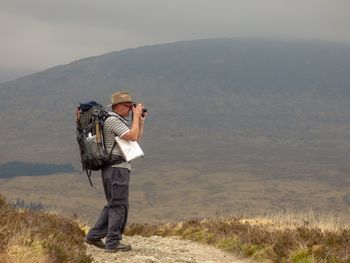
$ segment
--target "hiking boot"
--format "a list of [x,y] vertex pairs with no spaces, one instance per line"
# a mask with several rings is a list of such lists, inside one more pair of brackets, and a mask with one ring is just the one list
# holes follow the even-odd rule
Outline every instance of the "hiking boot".
[[103,243],[101,239],[94,240],[90,240],[85,237],[84,240],[84,242],[90,245],[92,245],[96,247],[104,249],[105,248],[105,244]]
[[128,244],[119,243],[115,248],[106,248],[105,251],[107,253],[115,253],[120,251],[124,252],[129,251],[132,249],[132,246]]

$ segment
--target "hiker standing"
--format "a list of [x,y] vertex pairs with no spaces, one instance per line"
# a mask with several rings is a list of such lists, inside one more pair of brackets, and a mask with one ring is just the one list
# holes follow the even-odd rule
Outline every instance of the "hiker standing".
[[[101,248],[105,248],[105,252],[127,251],[131,249],[131,245],[121,243],[122,237],[127,221],[129,204],[129,183],[131,167],[130,163],[126,162],[122,156],[121,151],[117,145],[113,148],[116,135],[127,141],[139,141],[142,135],[144,122],[146,114],[142,104],[134,104],[131,97],[128,93],[123,91],[112,94],[111,99],[112,104],[108,105],[113,110],[110,113],[111,117],[107,118],[103,125],[103,136],[106,148],[109,152],[113,149],[113,160],[110,166],[102,169],[102,179],[107,205],[103,208],[99,218],[95,224],[90,230],[84,240],[87,243]],[[129,116],[131,111],[133,116],[131,125],[129,128],[125,118]],[[100,240],[105,237],[105,244]]]

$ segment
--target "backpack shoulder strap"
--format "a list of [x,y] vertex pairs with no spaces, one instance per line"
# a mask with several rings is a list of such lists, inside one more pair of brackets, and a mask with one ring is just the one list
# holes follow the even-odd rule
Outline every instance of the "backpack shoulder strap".
[[[107,119],[107,118],[112,117],[118,118],[122,123],[126,124],[126,120],[122,118],[122,117],[117,114],[112,114],[108,112],[108,113],[105,118],[104,121],[108,120]],[[110,152],[109,153],[109,158],[110,162],[112,160],[112,156],[114,148],[116,147],[117,143],[115,140],[114,142]],[[104,132],[103,129],[102,132]],[[103,125],[102,126],[104,129]],[[106,149],[105,145],[104,146]]]
[[[101,126],[102,132],[104,137],[104,125],[103,125],[106,120],[110,117],[117,117],[119,116],[113,115],[111,114],[107,112],[107,113],[106,117],[105,117],[103,122]],[[112,159],[112,154],[115,147],[117,143],[118,142],[114,141],[113,145],[109,153],[109,161],[113,160]],[[103,145],[106,150],[105,142],[103,138]]]

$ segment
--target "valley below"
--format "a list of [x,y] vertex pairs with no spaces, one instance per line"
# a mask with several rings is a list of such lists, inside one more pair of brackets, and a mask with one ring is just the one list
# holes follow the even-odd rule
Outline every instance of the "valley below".
[[[350,222],[349,214],[350,198],[348,190],[348,181],[341,183],[337,180],[320,180],[307,175],[312,171],[305,170],[303,176],[297,176],[293,178],[276,177],[265,175],[266,171],[262,169],[260,174],[253,170],[253,166],[237,165],[213,165],[200,163],[196,164],[177,163],[171,166],[159,165],[140,170],[136,163],[132,173],[130,188],[130,205],[129,222],[167,222],[198,218],[229,216],[256,216],[279,214],[300,215],[312,213],[319,216],[334,216],[345,222]],[[90,187],[86,175],[81,172],[40,176],[24,176],[7,179],[0,179],[0,191],[10,203],[15,203],[17,199],[21,199],[28,203],[40,203],[46,211],[60,214],[70,217],[77,217],[84,222],[92,224],[105,204],[104,194],[99,173],[93,174],[92,179],[95,187]],[[286,163],[280,167],[280,171],[297,169],[296,164]],[[336,170],[328,170],[329,175],[336,174]]]

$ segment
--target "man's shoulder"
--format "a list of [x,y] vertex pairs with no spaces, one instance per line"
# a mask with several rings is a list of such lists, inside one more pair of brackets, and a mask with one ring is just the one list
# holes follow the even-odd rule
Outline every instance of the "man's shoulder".
[[118,115],[116,113],[112,112],[108,112],[108,114],[106,118],[106,121],[109,120],[117,119],[118,117]]
[[117,123],[122,123],[126,125],[127,123],[127,121],[117,114],[113,112],[108,112],[108,116],[105,121],[105,124],[110,125],[108,124]]

